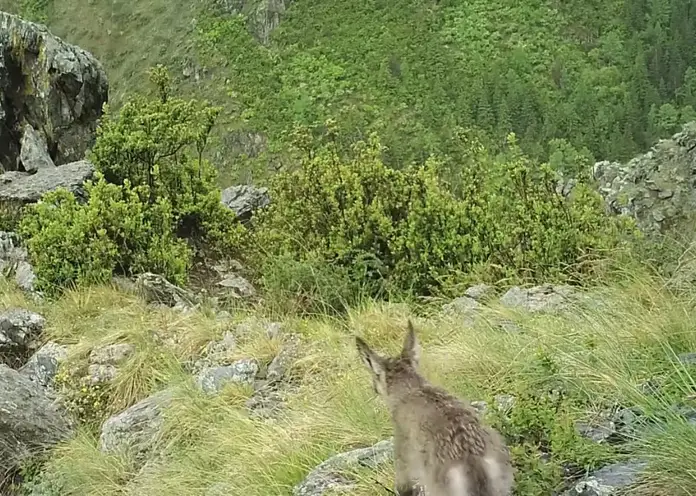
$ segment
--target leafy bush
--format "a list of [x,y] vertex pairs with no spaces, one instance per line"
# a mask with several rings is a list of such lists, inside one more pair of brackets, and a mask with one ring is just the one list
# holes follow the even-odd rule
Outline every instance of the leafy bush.
[[[431,293],[449,284],[456,278],[497,280],[507,278],[525,281],[564,278],[572,274],[581,260],[619,245],[621,233],[628,229],[621,221],[606,216],[599,196],[581,182],[567,198],[556,191],[557,177],[551,166],[534,164],[519,152],[513,135],[509,136],[507,155],[494,160],[474,138],[467,142],[468,166],[455,171],[451,159],[440,161],[431,158],[423,165],[397,170],[387,167],[381,159],[383,150],[376,136],[355,145],[352,156],[340,156],[329,140],[325,146],[311,147],[311,138],[299,135],[298,140],[305,152],[299,168],[281,173],[273,179],[271,189],[273,204],[256,218],[255,240],[264,258],[291,254],[299,261],[318,256],[329,263],[346,268],[352,279],[373,292],[396,289],[415,294]],[[448,177],[451,188],[440,179]]]
[[491,409],[487,414],[489,421],[505,438],[510,447],[512,460],[517,472],[515,494],[550,494],[561,489],[564,479],[569,476],[581,475],[611,461],[616,456],[614,451],[610,446],[595,443],[581,436],[577,431],[571,414],[574,406],[570,400],[559,394],[533,392],[527,387],[522,387],[509,410],[500,407]]
[[142,96],[131,97],[115,115],[107,106],[104,117],[97,132],[97,138],[89,158],[110,183],[123,184],[127,181],[134,186],[148,186],[149,192],[148,202],[153,205],[162,199],[170,202],[178,236],[192,240],[216,253],[226,253],[237,248],[242,230],[235,220],[235,214],[220,202],[220,191],[216,184],[217,171],[204,157],[210,133],[220,110],[204,102],[171,97],[172,90],[168,72],[164,67],[159,66],[150,72],[151,82],[158,88],[158,98],[152,100]]
[[89,199],[81,205],[72,193],[62,189],[46,194],[39,203],[28,207],[20,225],[20,233],[26,242],[28,253],[37,275],[39,288],[50,293],[71,284],[103,282],[109,279],[114,271],[128,275],[144,271],[158,272],[176,282],[184,282],[192,254],[186,243],[176,238],[173,231],[174,219],[171,206],[165,198],[158,198],[154,204],[148,203],[149,192],[147,187],[131,187],[128,180],[122,185],[110,184],[98,175],[96,182],[86,182],[85,189]]

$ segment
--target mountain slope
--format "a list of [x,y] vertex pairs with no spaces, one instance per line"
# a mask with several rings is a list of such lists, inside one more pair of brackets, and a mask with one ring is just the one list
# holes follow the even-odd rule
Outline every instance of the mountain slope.
[[[274,153],[287,147],[286,133],[296,124],[316,125],[334,117],[346,143],[375,129],[384,137],[392,166],[422,160],[432,152],[449,153],[448,138],[455,126],[482,128],[496,146],[512,130],[518,135],[526,152],[545,160],[555,148],[548,142],[562,137],[578,149],[587,148],[596,159],[624,159],[649,146],[658,137],[667,136],[696,115],[696,10],[688,0],[581,2],[484,0],[375,0],[293,1],[273,0],[181,2],[148,1],[136,2],[97,0],[88,4],[72,0],[46,4],[46,0],[23,0],[44,5],[46,23],[58,34],[92,51],[105,62],[112,79],[114,101],[118,103],[127,93],[144,88],[143,72],[158,61],[172,66],[184,93],[207,97],[227,108],[218,133],[217,163],[238,168],[251,165],[237,154],[256,155],[266,142]],[[256,160],[256,175],[267,172],[267,156]],[[268,44],[259,43],[279,19],[281,25],[270,34]]]

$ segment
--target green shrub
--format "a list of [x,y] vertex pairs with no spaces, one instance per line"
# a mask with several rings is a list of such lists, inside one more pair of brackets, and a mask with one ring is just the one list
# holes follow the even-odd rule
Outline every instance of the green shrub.
[[[347,269],[350,276],[363,287],[376,291],[400,291],[413,294],[433,293],[462,279],[475,279],[531,281],[568,278],[578,270],[587,270],[588,263],[601,257],[605,251],[619,246],[622,232],[631,232],[622,222],[605,214],[601,198],[581,181],[567,198],[556,191],[556,174],[548,164],[534,164],[519,152],[513,134],[509,137],[507,155],[493,159],[475,138],[467,143],[466,167],[456,170],[452,156],[442,161],[430,157],[425,164],[397,170],[387,167],[381,159],[383,150],[377,137],[355,144],[352,156],[340,156],[329,140],[323,146],[311,147],[312,137],[298,135],[300,146],[305,152],[298,168],[278,174],[271,183],[272,204],[256,218],[255,240],[262,258],[290,255],[297,260],[306,260],[310,256]],[[439,178],[447,178],[450,187]]]
[[108,281],[114,272],[129,275],[144,271],[157,272],[181,284],[185,279],[191,256],[190,250],[184,241],[176,238],[173,231],[174,220],[171,205],[162,197],[152,204],[148,202],[149,192],[147,187],[131,187],[128,181],[121,185],[110,184],[97,174],[96,182],[89,182],[84,186],[89,199],[83,204],[79,203],[73,194],[63,189],[46,194],[40,203],[28,207],[20,226],[20,232],[25,242],[38,279],[38,288],[51,293],[71,284],[94,283]]
[[572,413],[574,409],[571,400],[557,393],[542,393],[531,390],[526,385],[514,394],[514,401],[509,409],[499,407],[490,409],[487,414],[488,420],[505,438],[510,448],[513,463],[517,471],[515,495],[526,495],[550,494],[561,489],[565,478],[571,475],[581,475],[613,460],[616,455],[612,447],[594,442],[581,436],[576,429]]
[[204,157],[206,146],[220,109],[203,102],[172,97],[169,75],[165,68],[159,66],[150,73],[151,80],[158,90],[158,98],[152,99],[137,95],[131,98],[115,113],[107,107],[97,132],[97,138],[89,158],[110,183],[123,184],[127,181],[134,186],[147,186],[149,190],[148,202],[153,205],[162,199],[170,203],[175,221],[177,235],[188,239],[218,254],[230,252],[238,247],[243,229],[236,221],[235,214],[220,202],[220,191],[216,184],[217,170]]

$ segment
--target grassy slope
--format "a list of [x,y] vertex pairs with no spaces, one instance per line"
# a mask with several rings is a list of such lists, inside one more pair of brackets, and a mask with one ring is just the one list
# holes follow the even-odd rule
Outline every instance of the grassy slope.
[[[303,336],[303,352],[293,371],[300,388],[291,395],[286,413],[277,423],[250,419],[244,412],[244,402],[252,391],[244,387],[230,387],[213,399],[198,393],[179,363],[196,356],[208,340],[221,336],[226,326],[201,313],[184,316],[173,311],[149,309],[135,298],[105,288],[72,292],[58,302],[42,308],[49,321],[48,338],[79,345],[71,360],[84,364],[89,350],[95,345],[123,341],[137,343],[138,353],[129,359],[116,385],[115,410],[171,383],[179,393],[168,418],[164,442],[166,456],[139,473],[130,468],[128,459],[100,454],[95,435],[87,429],[59,449],[48,466],[49,473],[64,484],[61,494],[113,496],[120,495],[203,495],[210,486],[219,482],[231,495],[242,491],[249,496],[290,495],[292,487],[314,466],[335,452],[373,443],[390,435],[389,419],[381,402],[373,398],[369,381],[353,350],[352,332],[364,336],[379,349],[398,350],[406,317],[413,315],[407,307],[370,304],[351,313],[347,319],[285,320],[285,327]],[[573,400],[566,417],[551,415],[549,425],[575,419],[586,419],[613,404],[637,405],[655,416],[666,413],[667,405],[693,397],[696,387],[694,371],[674,363],[676,354],[696,350],[696,335],[692,326],[692,302],[662,293],[658,284],[634,282],[621,289],[608,290],[603,310],[577,311],[568,317],[526,317],[494,308],[489,315],[516,319],[524,332],[509,334],[482,322],[474,329],[434,317],[416,319],[423,345],[423,369],[431,379],[468,398],[488,398],[497,393],[519,394],[528,388],[539,390],[552,387],[565,389]],[[629,454],[646,455],[652,463],[652,477],[643,484],[644,494],[692,494],[696,489],[696,431],[682,420],[668,415],[663,429],[641,432],[627,449]],[[260,329],[240,337],[237,355],[268,361],[280,346]],[[522,483],[518,495],[548,494],[544,465],[529,458],[518,478]],[[579,457],[591,463],[608,455],[566,435],[557,439],[560,456]],[[360,473],[360,487],[353,495],[375,495],[374,478],[390,486],[393,470],[387,466],[372,474]],[[662,384],[661,394],[653,397],[643,394],[638,385],[653,377]],[[517,422],[543,423],[543,410],[517,412]],[[2,308],[18,304],[34,306],[7,289],[0,299]]]

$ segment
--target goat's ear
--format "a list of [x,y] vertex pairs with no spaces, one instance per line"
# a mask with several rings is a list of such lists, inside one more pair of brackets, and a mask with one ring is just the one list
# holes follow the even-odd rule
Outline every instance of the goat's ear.
[[408,359],[414,366],[418,364],[420,356],[420,346],[417,339],[413,325],[411,320],[409,318],[407,325],[407,332],[404,341],[403,348],[401,354],[401,358]]
[[372,351],[365,341],[358,337],[355,338],[358,353],[363,363],[370,372],[376,376],[380,376],[384,374],[384,366],[382,358]]

